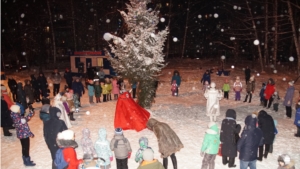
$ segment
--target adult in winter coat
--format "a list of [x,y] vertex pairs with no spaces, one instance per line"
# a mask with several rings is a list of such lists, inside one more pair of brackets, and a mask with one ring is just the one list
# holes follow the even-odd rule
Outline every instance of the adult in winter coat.
[[294,82],[290,81],[292,82],[287,83],[289,84],[289,86],[286,92],[286,95],[285,95],[283,103],[286,108],[286,116],[289,118],[293,117],[292,116],[292,107],[294,92],[295,91]]
[[250,79],[249,77],[249,81],[247,82],[246,89],[247,94],[245,99],[244,102],[247,102],[248,96],[250,96],[249,101],[250,104],[251,102],[253,92],[254,94],[255,86],[255,80],[253,75]]
[[8,107],[9,109],[11,105],[12,106],[14,103],[9,95],[9,94],[6,87],[3,85],[1,85],[1,98],[2,96],[4,101],[5,99],[6,104],[7,102]]
[[19,103],[23,106],[25,110],[28,108],[26,97],[26,95],[21,82],[20,81],[17,85],[18,89],[17,90],[17,98]]
[[78,99],[80,103],[80,99],[81,97],[84,93],[85,92],[84,87],[81,81],[80,82],[80,78],[77,77],[73,83],[72,82],[72,87],[74,94],[77,94],[78,95]]
[[107,134],[106,129],[102,128],[100,128],[98,132],[98,139],[95,143],[94,147],[96,151],[97,157],[100,158],[104,159],[105,161],[99,159],[97,162],[98,165],[102,167],[106,167],[108,169],[110,168],[111,161],[113,160],[113,156],[112,152],[110,148],[110,143],[107,139]]
[[73,79],[72,74],[68,68],[66,68],[64,75],[64,77],[68,86],[69,89],[72,89],[72,85]]
[[43,73],[41,72],[40,72],[38,77],[37,80],[40,92],[42,95],[42,97],[48,97],[47,88],[48,90],[48,85],[47,80]]
[[42,106],[40,112],[40,119],[44,122],[49,120],[50,118],[50,113],[49,115],[50,109],[50,99],[46,98],[43,98],[42,101]]
[[143,152],[142,156],[143,154],[143,160],[142,162],[137,169],[165,169],[161,163],[162,162],[160,162],[156,159],[154,159],[154,153],[151,149],[147,149]]
[[219,129],[216,123],[215,122],[211,122],[208,124],[208,128],[205,133],[204,139],[203,141],[200,155],[203,156],[204,156],[201,169],[207,169],[209,166],[209,169],[214,169],[215,167],[215,162],[216,154],[218,153],[220,142]]
[[84,128],[82,131],[81,145],[83,150],[83,154],[89,154],[93,156],[96,154],[93,144],[93,142],[90,137],[90,132],[88,128]]
[[171,80],[171,85],[174,80],[175,80],[178,87],[180,87],[181,82],[181,78],[179,73],[176,69],[173,74],[173,76]]
[[296,106],[296,110],[294,124],[296,125],[297,129],[297,134],[296,132],[295,137],[300,137],[300,102],[299,100]]
[[[262,161],[262,157],[267,158],[269,152],[270,146],[271,145],[273,144],[275,136],[275,126],[273,118],[266,112],[267,111],[262,110],[258,113],[258,127],[262,130],[264,139],[263,142],[264,145],[260,146],[259,147],[259,154],[257,159],[260,161]],[[264,154],[263,152],[264,150]]]
[[8,86],[12,94],[13,100],[15,103],[17,100],[17,84],[16,80],[12,78],[8,78]]
[[30,105],[30,110],[28,115],[26,116],[21,116],[20,111],[20,107],[17,105],[13,105],[10,107],[11,113],[11,117],[13,121],[16,130],[17,136],[17,138],[20,139],[21,144],[22,148],[22,154],[23,162],[25,166],[35,166],[36,164],[32,162],[29,155],[30,141],[29,137],[34,137],[33,133],[30,130],[29,126],[27,122],[28,121],[30,120],[34,113],[32,108]]
[[256,163],[258,147],[262,145],[263,145],[263,135],[262,131],[258,128],[256,127],[257,119],[255,115],[254,114],[246,117],[245,122],[245,126],[242,133],[240,138],[237,144],[237,148],[239,152],[240,165],[240,169],[247,169],[249,165],[251,169],[256,169]]
[[233,163],[235,163],[235,158],[237,155],[237,138],[239,133],[241,129],[241,126],[236,124],[236,114],[235,110],[231,109],[228,109],[226,112],[226,117],[222,122],[220,136],[220,140],[222,144],[222,151],[221,149],[222,157],[222,161],[225,166],[228,163],[229,168],[237,166]]
[[59,108],[61,113],[60,117],[58,118],[62,120],[63,120],[68,128],[71,128],[72,126],[69,118],[65,108],[63,104],[63,102],[61,98],[62,98],[62,96],[59,92],[54,98],[53,106]]
[[184,147],[181,141],[177,135],[170,127],[168,124],[161,122],[160,122],[153,118],[148,119],[147,128],[154,132],[154,133],[157,138],[158,142],[159,151],[161,154],[162,159],[163,157],[163,166],[167,169],[168,167],[168,157],[171,156],[171,158],[173,165],[174,169],[177,169],[177,160],[175,154],[178,151],[182,148]]
[[291,159],[289,155],[285,154],[283,154],[279,156],[277,162],[278,160],[279,167],[276,169],[295,169],[295,164],[294,160]]
[[272,104],[273,99],[272,98],[273,93],[274,95],[275,89],[275,83],[273,79],[271,78],[269,79],[264,92],[264,107],[270,108],[270,107]]
[[29,80],[25,80],[24,91],[25,91],[26,99],[28,99],[28,104],[33,104],[34,102],[34,89],[33,89]]
[[249,67],[247,66],[244,72],[245,74],[245,78],[246,84],[249,82],[251,74],[251,71]]
[[208,70],[207,69],[205,73],[204,73],[202,78],[201,81],[201,82],[204,86],[206,81],[207,81],[209,85],[211,82],[210,71]]
[[56,141],[57,135],[60,131],[61,132],[68,129],[64,121],[61,120],[57,117],[59,116],[61,112],[59,111],[61,110],[56,107],[50,107],[49,110],[50,118],[49,120],[44,122],[44,130],[43,128],[44,134],[44,138],[47,145],[50,151],[53,162],[52,165],[52,169],[56,169],[56,166],[55,168],[54,163],[56,152],[59,148]]
[[12,129],[12,124],[13,124],[12,120],[10,116],[10,112],[8,106],[8,105],[5,100],[4,100],[2,96],[1,97],[1,127],[3,128],[3,132],[4,136],[12,136],[12,133],[9,132],[9,129]]
[[51,75],[50,79],[52,80],[53,86],[53,96],[55,96],[58,92],[59,94],[60,89],[61,77],[60,72],[59,74],[58,69],[54,69],[54,71]]
[[216,89],[216,85],[213,81],[211,84],[211,88],[206,90],[204,94],[205,98],[207,99],[206,110],[206,115],[210,117],[210,121],[216,121],[216,117],[220,115],[220,107],[219,100],[223,99],[222,98],[222,93],[221,91]]
[[38,82],[33,73],[30,77],[31,77],[31,78],[30,82],[32,87],[34,91],[34,99],[35,97],[36,102],[40,102],[41,98],[40,100],[40,92]]
[[63,148],[63,154],[64,160],[68,163],[68,167],[65,169],[78,169],[78,166],[82,163],[82,159],[77,159],[77,155],[75,150],[78,146],[77,142],[75,140],[75,136],[73,131],[71,130],[65,130],[57,134],[57,146],[58,144],[59,148]]

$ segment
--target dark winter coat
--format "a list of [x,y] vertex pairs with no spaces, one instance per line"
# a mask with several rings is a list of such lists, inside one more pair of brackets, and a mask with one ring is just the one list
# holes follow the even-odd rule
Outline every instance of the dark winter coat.
[[11,92],[13,93],[17,93],[17,84],[16,80],[12,78],[11,80],[9,77],[8,81],[8,85],[10,89]]
[[251,71],[250,68],[246,68],[244,72],[245,72],[245,78],[248,79],[249,79],[251,75]]
[[[40,92],[41,92],[43,97],[47,97],[48,96],[47,91],[48,85],[47,80],[43,73],[40,73],[39,77],[37,79],[38,84]],[[41,75],[43,76],[40,76]]]
[[38,82],[33,73],[30,77],[31,77],[31,78],[30,82],[32,87],[35,91],[40,89],[39,88]]
[[181,81],[181,77],[179,75],[174,75],[172,78],[171,83],[171,85],[174,80],[175,80],[178,87],[180,87]]
[[73,82],[72,73],[69,71],[65,71],[64,75],[65,81],[66,79],[67,84],[71,84]]
[[226,118],[222,121],[220,137],[220,140],[222,144],[222,154],[223,156],[232,157],[236,157],[237,155],[237,142],[236,137],[239,133],[241,129],[240,125],[237,125],[235,119],[236,121],[236,114],[235,110],[231,109],[228,109],[226,113]]
[[57,115],[57,112],[61,112],[59,111],[61,110],[55,107],[50,107],[49,111],[50,117],[50,118],[48,121],[44,122],[44,138],[47,145],[51,153],[52,158],[54,161],[56,152],[59,148],[56,141],[57,135],[60,131],[61,132],[68,129],[64,121],[59,119]]
[[79,97],[81,97],[84,92],[84,88],[83,84],[79,81],[80,82],[74,81],[72,84],[72,88],[74,92],[74,94],[78,94]]
[[10,116],[10,112],[7,104],[5,100],[1,99],[1,127],[12,127],[13,122]]
[[101,84],[97,85],[94,85],[95,95],[95,97],[101,97],[102,89],[103,88],[99,85]]
[[300,108],[297,108],[296,111],[295,115],[295,119],[294,124],[299,127],[300,127]]
[[206,80],[209,84],[211,83],[211,79],[209,71],[206,71],[203,75],[202,80],[201,78],[201,82],[204,86]]
[[30,100],[29,101],[28,103],[34,103],[34,90],[30,84],[29,85],[29,80],[25,80],[25,84],[24,89],[26,97]]
[[178,151],[182,148],[184,147],[184,146],[179,138],[176,133],[172,130],[168,124],[161,122],[160,122],[153,118],[150,118],[147,123],[147,128],[153,131],[156,136],[158,141],[159,151],[161,153],[161,157],[164,158],[165,158]]
[[43,104],[43,105],[40,111],[40,119],[44,122],[49,120],[50,118],[49,110],[50,108],[50,103],[48,104]]
[[257,156],[258,147],[262,145],[263,145],[263,135],[262,131],[258,128],[256,128],[257,119],[256,117],[252,117],[252,115],[250,115],[246,117],[245,122],[245,126],[241,135],[241,137],[238,142],[237,144],[237,148],[239,152],[239,159],[243,161],[251,161],[256,160]]
[[264,144],[273,144],[273,143],[275,136],[275,126],[274,121],[272,117],[273,116],[268,115],[266,111],[262,110],[261,110],[258,115],[258,127],[262,130],[264,139]]
[[295,89],[295,87],[293,86],[289,86],[289,88],[287,90],[284,100],[283,105],[286,106],[292,106],[294,93]]
[[254,92],[255,88],[255,81],[248,81],[247,85],[246,86],[246,91],[249,92]]
[[26,100],[26,95],[24,90],[23,89],[22,83],[18,83],[17,86],[18,87],[17,92],[17,99],[20,104],[25,108],[23,109],[27,109],[28,108]]

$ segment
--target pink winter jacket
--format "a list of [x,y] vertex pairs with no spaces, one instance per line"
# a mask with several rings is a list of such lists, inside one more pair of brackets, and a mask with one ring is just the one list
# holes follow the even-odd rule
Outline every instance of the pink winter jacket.
[[119,89],[119,85],[117,84],[117,80],[113,80],[112,83],[113,88],[112,91],[113,94],[119,94],[120,90]]

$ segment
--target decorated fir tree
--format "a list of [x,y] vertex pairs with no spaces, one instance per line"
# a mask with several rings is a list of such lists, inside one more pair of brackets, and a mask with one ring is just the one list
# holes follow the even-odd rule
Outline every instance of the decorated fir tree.
[[115,70],[123,78],[127,78],[132,83],[138,82],[138,87],[137,91],[138,95],[138,103],[143,107],[150,107],[155,93],[155,83],[157,80],[157,75],[164,66],[164,62],[163,47],[168,33],[167,29],[160,31],[157,30],[157,25],[159,22],[158,11],[150,9],[147,9],[147,3],[151,2],[147,0],[130,0],[130,4],[126,4],[128,11],[127,15],[124,11],[120,11],[120,12],[127,26],[129,33],[125,35],[123,39],[105,32],[104,39],[110,42],[110,47],[111,51],[115,56],[110,59],[112,66]]

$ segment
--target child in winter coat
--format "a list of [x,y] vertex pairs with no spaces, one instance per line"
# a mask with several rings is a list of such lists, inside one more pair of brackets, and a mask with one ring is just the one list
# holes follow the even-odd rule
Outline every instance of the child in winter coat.
[[240,101],[241,98],[242,84],[240,80],[240,77],[238,76],[237,75],[236,80],[234,83],[233,88],[235,92],[235,101]]
[[28,116],[23,117],[20,113],[20,107],[17,105],[13,105],[10,107],[11,113],[11,117],[13,121],[16,130],[17,136],[18,139],[19,137],[22,147],[22,155],[23,161],[25,166],[35,166],[36,164],[32,161],[31,160],[29,154],[30,141],[29,137],[34,137],[34,134],[31,132],[27,122],[28,121],[30,120],[34,113],[31,104],[30,107],[29,105],[30,109]]
[[151,147],[148,146],[148,139],[146,137],[142,137],[139,139],[139,143],[140,147],[136,153],[135,157],[135,161],[139,163],[141,163],[143,160],[143,152],[147,149],[149,149],[153,151]]
[[108,78],[106,78],[104,83],[101,83],[103,98],[103,102],[109,101],[109,96],[111,92],[112,88],[112,85],[110,83]]
[[263,106],[264,104],[264,93],[266,85],[265,83],[262,83],[262,87],[259,94],[260,98],[260,106]]
[[114,95],[114,100],[117,100],[118,98],[118,96],[120,92],[119,85],[116,77],[114,77],[112,81],[112,92]]
[[291,160],[290,156],[286,154],[283,154],[279,156],[277,162],[278,160],[278,164],[280,166],[276,169],[295,169],[295,164],[293,160]]
[[202,169],[207,169],[205,168],[214,169],[216,154],[218,153],[220,142],[219,129],[216,123],[215,122],[211,122],[208,124],[208,128],[205,133],[204,139],[203,141],[200,155],[203,157],[204,156],[202,163]]
[[83,154],[88,154],[92,156],[93,157],[96,153],[95,149],[94,148],[93,143],[90,137],[90,132],[88,128],[86,128],[82,130],[82,132],[81,145],[83,150]]
[[280,98],[278,93],[276,90],[272,96],[273,100],[273,109],[276,113],[278,110],[279,102]]
[[65,160],[68,164],[68,167],[65,169],[78,169],[79,164],[83,163],[81,159],[77,159],[77,155],[75,150],[78,146],[77,142],[75,140],[75,136],[73,131],[71,130],[65,130],[62,132],[58,133],[57,138],[57,146],[58,144],[59,148],[63,148],[63,156]]
[[296,125],[297,129],[297,134],[296,132],[295,137],[300,137],[300,102],[299,100],[296,106],[296,111],[294,123]]
[[75,106],[73,98],[73,94],[74,93],[70,92],[72,90],[69,90],[69,92],[65,93],[66,99],[67,104],[68,104],[69,109],[70,113],[69,111],[70,120],[72,121],[75,121],[74,116]]
[[172,96],[178,96],[178,87],[176,81],[177,80],[173,80],[171,88],[172,94]]
[[142,157],[143,155],[143,160],[142,162],[138,168],[139,169],[165,169],[162,164],[158,160],[154,159],[154,154],[152,150],[150,149],[145,149],[145,151],[143,151]]
[[100,97],[101,97],[102,89],[99,81],[95,81],[94,87],[95,91],[96,103],[100,103],[101,102]]
[[95,168],[97,167],[97,163],[93,160],[93,156],[90,154],[84,154],[83,157],[83,161],[81,169],[86,169]]
[[224,93],[224,100],[226,97],[227,101],[229,97],[230,86],[228,82],[228,79],[225,79],[225,83],[223,85],[222,89]]
[[104,168],[109,169],[111,166],[111,161],[113,160],[113,156],[112,152],[110,148],[110,144],[108,140],[107,139],[107,134],[106,129],[102,128],[100,128],[98,132],[99,136],[97,141],[96,141],[94,146],[96,151],[97,157],[99,158],[96,164],[102,168]]
[[111,141],[110,146],[111,150],[114,151],[117,165],[117,169],[121,169],[128,168],[128,159],[130,158],[132,151],[130,144],[127,138],[125,138],[123,134],[123,130],[120,128],[116,128],[114,137]]
[[95,90],[94,89],[94,84],[93,80],[89,80],[87,88],[88,88],[89,102],[91,104],[95,103],[93,101],[93,99]]

